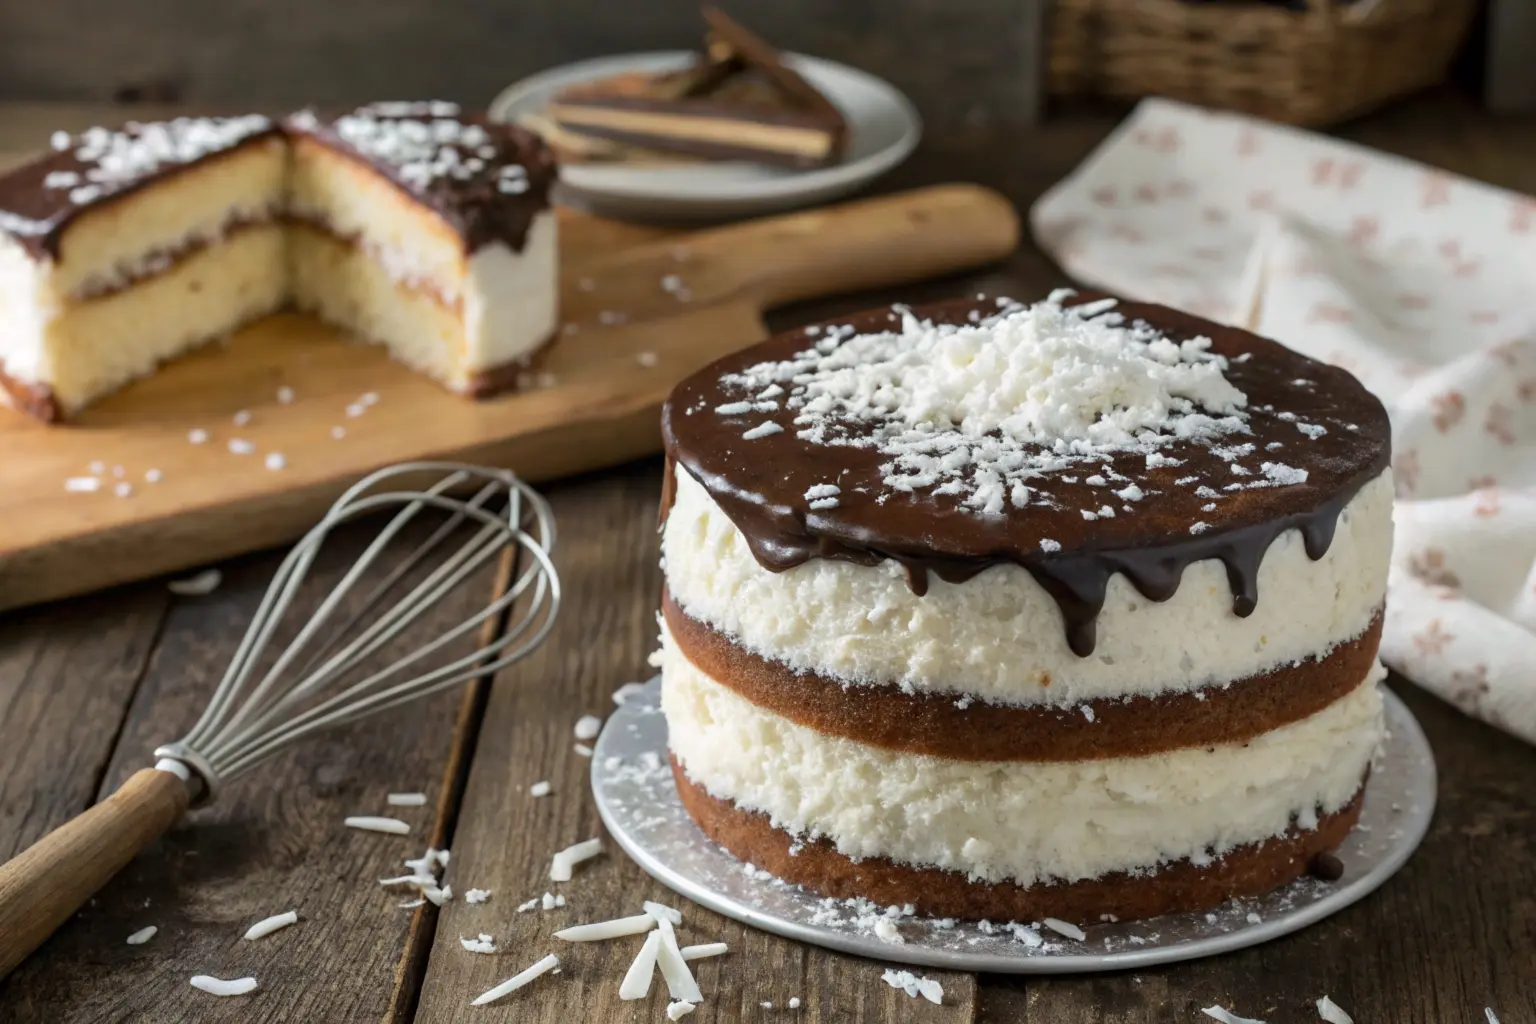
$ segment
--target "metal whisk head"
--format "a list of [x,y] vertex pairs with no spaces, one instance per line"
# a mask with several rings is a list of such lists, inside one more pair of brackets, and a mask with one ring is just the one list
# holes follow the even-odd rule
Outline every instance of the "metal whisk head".
[[[223,781],[247,771],[298,739],[499,670],[525,657],[548,636],[560,603],[560,584],[549,554],[556,535],[548,502],[508,471],[446,462],[414,462],[382,469],[347,490],[284,559],[205,713],[185,738],[154,751],[163,768],[184,767],[203,782],[194,804],[211,802]],[[258,670],[323,544],[333,531],[358,517],[396,510],[364,552],[265,669]],[[360,671],[374,655],[511,545],[519,548],[517,573],[509,588],[470,617],[393,662]],[[349,593],[401,542],[401,533],[423,513],[448,513],[436,530],[393,567],[350,614],[341,613]],[[515,608],[504,625],[470,653],[431,668],[428,660]],[[437,482],[420,490],[411,486],[426,474],[438,475]],[[423,573],[417,582],[406,581],[414,571]]]

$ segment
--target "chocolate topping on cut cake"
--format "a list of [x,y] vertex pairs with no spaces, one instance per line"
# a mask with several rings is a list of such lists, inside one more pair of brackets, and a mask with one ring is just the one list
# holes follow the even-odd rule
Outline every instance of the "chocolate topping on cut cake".
[[1083,657],[1095,650],[1095,624],[1111,575],[1121,572],[1151,601],[1171,598],[1187,565],[1210,558],[1225,564],[1236,615],[1251,615],[1258,600],[1258,569],[1273,540],[1298,528],[1314,561],[1327,553],[1342,508],[1389,464],[1390,434],[1384,407],[1351,376],[1252,334],[1154,305],[1073,296],[1063,291],[1032,307],[987,299],[875,311],[790,332],[713,364],[677,387],[663,414],[669,464],[681,463],[740,530],[760,565],[776,573],[818,557],[872,566],[891,558],[905,566],[912,590],[924,593],[930,573],[957,584],[996,564],[1025,567],[1060,606],[1072,651]]
[[452,102],[377,102],[331,118],[322,118],[309,111],[298,112],[284,123],[292,134],[311,137],[334,149],[358,157],[440,215],[464,237],[465,249],[473,251],[495,241],[506,241],[520,251],[534,215],[549,206],[549,192],[557,174],[551,151],[532,133],[516,126],[492,121],[482,114],[463,112]]
[[258,114],[235,117],[182,118],[154,123],[129,122],[119,129],[94,127],[76,136],[60,130],[53,133],[48,154],[0,176],[0,231],[9,235],[36,257],[45,254],[56,259],[64,229],[83,210],[117,197],[124,196],[191,165],[271,136],[280,130],[272,120]]

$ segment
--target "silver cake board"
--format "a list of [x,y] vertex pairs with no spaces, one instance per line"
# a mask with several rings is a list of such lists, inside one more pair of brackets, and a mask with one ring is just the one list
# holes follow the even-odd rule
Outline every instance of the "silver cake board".
[[736,859],[701,833],[681,805],[667,757],[666,724],[659,706],[659,678],[627,698],[607,722],[595,746],[590,777],[598,810],[613,839],[649,874],[687,899],[751,926],[795,940],[884,961],[975,972],[1051,974],[1125,970],[1219,954],[1261,943],[1305,927],[1371,894],[1405,863],[1427,832],[1436,800],[1436,773],[1430,746],[1406,705],[1385,691],[1388,741],[1367,787],[1359,824],[1337,852],[1345,871],[1337,883],[1305,877],[1262,897],[1234,900],[1211,912],[1170,915],[1134,922],[1077,922],[1086,934],[1081,942],[1039,925],[938,920],[914,916],[894,917],[902,942],[883,941],[872,926],[883,908],[824,898]]

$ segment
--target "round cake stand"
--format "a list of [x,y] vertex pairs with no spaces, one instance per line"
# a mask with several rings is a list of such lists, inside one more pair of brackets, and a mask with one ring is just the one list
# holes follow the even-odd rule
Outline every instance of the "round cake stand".
[[1406,862],[1428,829],[1435,803],[1436,774],[1430,746],[1408,708],[1390,692],[1385,693],[1389,738],[1368,785],[1359,824],[1337,852],[1346,869],[1342,879],[1331,883],[1305,877],[1263,897],[1231,901],[1212,912],[1170,915],[1134,922],[1081,922],[1086,938],[1076,941],[1043,926],[1021,927],[1000,923],[947,921],[911,916],[895,918],[902,942],[882,941],[872,928],[881,908],[824,898],[742,862],[704,836],[682,808],[667,759],[666,726],[659,705],[659,680],[654,679],[611,715],[596,745],[590,773],[597,806],[609,833],[646,872],[688,899],[754,927],[796,940],[875,959],[958,970],[1005,973],[1069,973],[1132,969],[1213,955],[1261,943],[1307,926],[1370,894]]

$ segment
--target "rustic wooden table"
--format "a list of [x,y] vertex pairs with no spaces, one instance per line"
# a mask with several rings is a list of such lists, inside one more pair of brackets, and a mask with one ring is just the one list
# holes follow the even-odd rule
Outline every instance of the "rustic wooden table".
[[[572,724],[581,713],[606,714],[614,687],[647,674],[659,585],[654,527],[661,469],[654,459],[547,488],[562,531],[557,559],[568,595],[558,630],[535,656],[489,682],[433,699],[302,747],[230,786],[218,806],[198,813],[139,858],[0,987],[0,1022],[401,1021],[663,1020],[662,985],[641,1003],[618,1003],[617,982],[632,951],[601,944],[562,946],[563,975],[471,1015],[468,999],[555,948],[549,932],[568,923],[633,913],[642,899],[670,896],[616,851],[582,868],[564,909],[514,914],[515,905],[544,892],[550,851],[600,832],[585,780],[589,762],[572,751]],[[1440,764],[1440,809],[1423,847],[1405,869],[1374,896],[1303,932],[1238,954],[1135,973],[1038,979],[943,974],[944,1005],[915,1001],[881,983],[882,965],[780,940],[688,906],[687,941],[726,940],[732,953],[696,965],[707,999],[692,1020],[1145,1022],[1192,1021],[1213,1002],[1273,1022],[1316,1020],[1311,1004],[1325,993],[1366,1022],[1482,1023],[1488,1005],[1507,1023],[1536,1021],[1536,751],[1394,680],[1427,732]],[[0,857],[13,854],[113,789],[197,716],[281,557],[273,551],[224,565],[224,586],[205,598],[174,598],[158,580],[0,618]],[[1494,120],[1451,96],[1430,96],[1344,128],[1342,135],[1498,184],[1536,194],[1536,119]],[[1022,210],[1106,134],[1112,118],[1067,117],[1007,139],[980,130],[931,140],[885,187],[971,179],[1002,189]],[[490,903],[404,910],[374,882],[429,844],[453,849],[452,882],[495,891]],[[1002,267],[905,291],[914,301],[977,289],[1035,296],[1061,281],[1060,272],[1028,244]],[[26,148],[55,128],[115,117],[96,108],[0,106],[0,150]],[[416,827],[406,839],[342,829],[344,815],[383,811],[386,792],[421,789],[432,794],[427,807],[403,811]],[[259,978],[256,996],[218,1001],[187,986],[193,973]],[[775,314],[777,327],[893,299],[891,295],[864,295]],[[294,907],[303,922],[258,944],[239,940],[249,922]],[[497,585],[489,571],[477,591],[462,593],[438,618],[455,622]],[[467,954],[456,940],[486,930],[499,939],[501,956]],[[320,569],[333,578],[363,538],[350,534]],[[128,933],[153,923],[160,933],[144,946],[125,945]],[[526,790],[536,780],[550,780],[554,795],[534,800]]]

